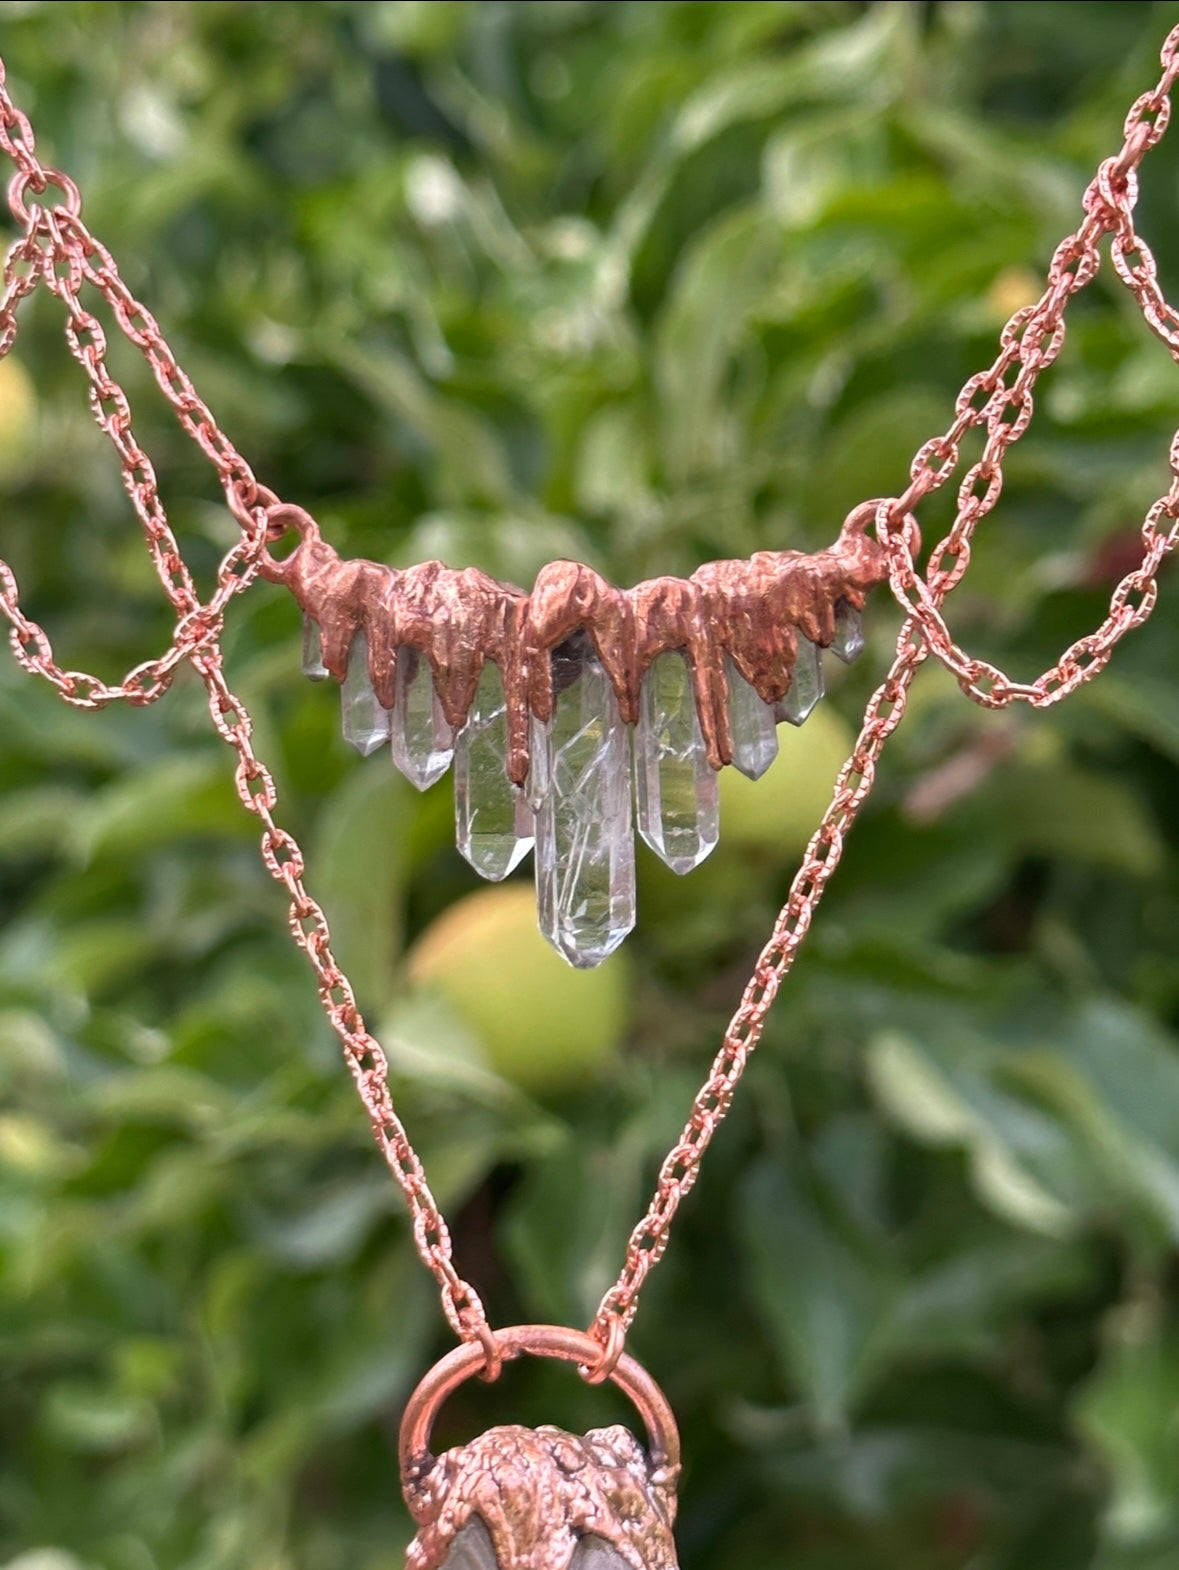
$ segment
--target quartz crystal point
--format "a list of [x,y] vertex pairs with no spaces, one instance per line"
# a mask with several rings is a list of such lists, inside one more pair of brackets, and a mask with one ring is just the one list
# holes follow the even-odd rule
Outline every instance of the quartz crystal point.
[[851,664],[860,656],[865,646],[861,614],[847,599],[840,599],[835,606],[835,636],[830,646],[831,652],[845,664]]
[[542,933],[570,963],[580,968],[594,967],[615,950],[636,923],[636,906],[628,731],[621,719],[616,694],[592,646],[583,634],[574,636],[553,654],[554,712],[547,724],[533,719],[530,795],[535,811],[535,857],[539,920]]
[[[455,1538],[439,1570],[499,1570],[490,1534],[480,1518],[474,1515]],[[602,1537],[586,1536],[578,1543],[569,1562],[569,1570],[629,1570],[628,1562]]]
[[776,721],[785,721],[796,726],[801,726],[824,694],[825,689],[818,646],[800,634],[797,641],[798,645],[791,686],[784,698],[774,707]]
[[507,774],[508,739],[506,702],[502,677],[497,666],[489,661],[484,665],[467,721],[456,737],[454,753],[454,783],[457,845],[461,854],[480,875],[492,881],[501,881],[516,867],[533,845],[533,817],[525,793],[511,783]]
[[726,663],[726,675],[728,690],[728,713],[733,752],[732,761],[736,768],[752,780],[760,779],[774,760],[778,751],[775,714],[772,706],[765,703],[754,688],[742,678],[730,658]]
[[428,661],[413,650],[404,647],[397,650],[395,674],[396,696],[391,718],[391,748],[394,762],[403,775],[419,790],[423,791],[443,776],[450,765],[454,750],[454,734],[441,707]]
[[381,706],[369,678],[367,642],[363,633],[358,633],[351,644],[346,676],[341,688],[342,724],[344,739],[365,757],[387,742],[390,732],[390,714]]
[[318,624],[312,617],[305,615],[303,619],[302,640],[302,672],[311,681],[322,681],[327,679],[330,674],[323,662],[321,632]]
[[715,847],[719,836],[719,802],[717,774],[708,762],[694,694],[691,670],[685,656],[679,651],[657,655],[643,678],[639,717],[634,738],[638,827],[643,839],[675,873],[686,873],[702,862]]
[[456,1536],[439,1570],[499,1570],[490,1534],[482,1520],[475,1516]]

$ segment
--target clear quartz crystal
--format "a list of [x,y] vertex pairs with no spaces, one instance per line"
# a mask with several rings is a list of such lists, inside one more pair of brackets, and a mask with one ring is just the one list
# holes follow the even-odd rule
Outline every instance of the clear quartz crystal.
[[845,664],[851,664],[860,656],[865,646],[861,614],[847,599],[840,599],[835,606],[835,636],[830,646],[831,652]]
[[507,775],[508,732],[506,703],[501,672],[490,660],[484,666],[466,724],[457,734],[454,751],[456,835],[459,852],[482,877],[500,882],[516,867],[533,845],[533,815],[524,792],[512,784]]
[[532,721],[532,771],[528,794],[536,806],[535,855],[539,921],[543,934],[571,964],[583,969],[597,965],[616,949],[636,923],[636,903],[628,731],[620,716],[616,695],[594,649],[580,634],[553,653],[555,709],[550,722]]
[[494,1549],[489,1532],[479,1516],[474,1516],[456,1536],[439,1570],[498,1570]]
[[774,708],[775,720],[801,726],[824,694],[825,689],[818,646],[799,634],[797,655],[790,689],[786,695]]
[[[489,1532],[481,1519],[475,1515],[454,1539],[439,1570],[499,1570]],[[569,1570],[628,1570],[628,1562],[604,1539],[596,1535],[581,1538],[570,1561]]]
[[693,690],[692,673],[685,656],[677,651],[658,655],[643,678],[639,719],[634,738],[638,829],[644,840],[674,872],[686,873],[703,861],[716,846],[719,835],[719,803],[717,775],[708,762]]
[[778,751],[775,714],[772,706],[765,703],[754,688],[743,679],[731,659],[726,659],[726,675],[728,690],[728,714],[733,747],[733,766],[752,780],[760,779],[774,760]]
[[390,714],[380,705],[369,678],[367,642],[364,633],[356,633],[350,648],[346,676],[341,690],[342,724],[344,739],[365,757],[385,744],[390,732]]
[[628,1570],[628,1565],[617,1550],[599,1536],[589,1536],[582,1539],[575,1551],[568,1570]]
[[304,614],[302,634],[302,669],[304,676],[313,681],[322,681],[328,678],[329,673],[323,662],[321,633],[318,623],[310,616]]
[[391,748],[394,762],[403,775],[419,790],[425,790],[443,776],[449,767],[454,753],[454,734],[442,710],[428,661],[414,650],[400,647],[396,654],[396,695],[391,724]]

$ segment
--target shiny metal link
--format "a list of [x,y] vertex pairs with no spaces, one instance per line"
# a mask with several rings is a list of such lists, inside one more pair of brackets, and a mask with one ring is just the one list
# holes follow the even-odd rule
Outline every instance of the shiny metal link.
[[[165,653],[134,668],[115,686],[58,665],[44,630],[23,614],[13,572],[0,560],[0,611],[9,621],[13,651],[22,668],[49,681],[66,703],[89,710],[120,700],[140,706],[160,698],[185,660],[205,682],[213,726],[236,755],[235,784],[244,808],[260,819],[262,862],[288,898],[288,928],[314,973],[323,1010],[339,1041],[384,1159],[407,1200],[417,1251],[438,1282],[445,1316],[459,1338],[478,1348],[494,1376],[498,1346],[477,1293],[455,1270],[449,1232],[389,1094],[387,1060],[366,1026],[332,950],[328,921],[305,887],[303,851],[277,821],[274,779],[253,751],[249,712],[226,684],[220,642],[225,606],[255,577],[262,552],[288,525],[293,510],[258,482],[178,363],[151,314],[128,290],[109,252],[87,230],[74,182],[38,161],[32,127],[7,93],[0,60],[0,147],[16,164],[7,199],[21,234],[7,254],[0,277],[0,357],[13,347],[19,303],[40,285],[53,292],[65,308],[67,344],[89,379],[92,413],[114,447],[158,577],[177,618],[173,639]],[[1010,318],[994,363],[963,386],[950,428],[917,451],[902,495],[864,505],[889,553],[891,587],[906,613],[889,673],[870,699],[858,737],[683,1129],[662,1164],[652,1202],[630,1237],[622,1272],[600,1304],[590,1331],[602,1354],[583,1366],[588,1379],[608,1378],[619,1362],[645,1279],[663,1255],[679,1205],[694,1186],[704,1154],[722,1120],[844,848],[844,841],[873,785],[883,747],[904,716],[912,677],[931,653],[952,671],[969,698],[991,709],[1022,701],[1040,709],[1059,701],[1102,669],[1122,636],[1149,617],[1157,598],[1157,569],[1179,541],[1179,432],[1170,446],[1171,485],[1149,510],[1142,525],[1143,561],[1116,586],[1105,621],[1032,682],[1019,682],[954,643],[941,608],[969,568],[974,531],[1000,500],[1004,455],[1033,417],[1033,384],[1063,348],[1067,304],[1095,276],[1106,236],[1117,275],[1134,296],[1149,326],[1179,360],[1179,314],[1162,296],[1152,253],[1133,227],[1138,165],[1166,131],[1179,64],[1178,27],[1163,45],[1161,80],[1130,107],[1121,152],[1104,162],[1084,195],[1084,222],[1056,248],[1041,299]],[[222,561],[212,598],[201,603],[167,520],[150,460],[134,438],[128,399],[107,368],[104,329],[80,298],[87,287],[104,301],[119,329],[140,350],[181,425],[213,464],[243,536]],[[919,572],[918,508],[957,473],[963,439],[975,429],[984,433],[983,452],[960,480],[955,521]]]
[[[206,686],[213,726],[237,756],[234,782],[243,806],[262,821],[261,851],[266,870],[287,891],[289,931],[312,967],[325,1013],[340,1042],[381,1152],[408,1202],[416,1248],[439,1284],[445,1315],[460,1338],[494,1346],[481,1299],[454,1269],[449,1233],[388,1092],[386,1058],[365,1026],[347,980],[335,959],[326,918],[303,884],[304,860],[297,842],[274,821],[277,794],[271,775],[252,750],[250,715],[225,682],[220,645],[225,607],[255,578],[266,542],[282,531],[287,510],[275,494],[260,485],[175,358],[153,316],[125,285],[108,250],[86,229],[77,188],[66,176],[38,162],[32,128],[8,95],[0,60],[0,146],[18,165],[8,188],[8,204],[21,233],[7,253],[0,276],[0,357],[11,349],[17,335],[17,308],[37,286],[49,290],[64,306],[66,344],[88,378],[92,416],[114,448],[159,581],[176,617],[173,639],[164,653],[133,668],[117,685],[59,666],[45,631],[21,611],[17,582],[9,566],[0,560],[0,613],[8,619],[13,653],[24,670],[48,680],[65,702],[90,711],[120,700],[142,707],[166,693],[181,663],[192,663]],[[120,331],[139,349],[181,426],[211,461],[242,535],[221,562],[210,600],[201,602],[167,519],[153,465],[135,437],[128,398],[108,368],[106,330],[83,300],[88,289],[104,302]]]
[[[1054,252],[1045,289],[1036,305],[1017,311],[1001,333],[1000,352],[989,369],[970,378],[956,400],[954,421],[945,433],[926,442],[913,459],[909,485],[901,495],[876,505],[876,529],[889,554],[891,588],[906,614],[889,674],[870,699],[857,742],[835,785],[833,799],[809,844],[789,894],[676,1144],[662,1163],[651,1204],[630,1237],[622,1272],[599,1306],[591,1331],[602,1346],[617,1343],[616,1326],[630,1327],[646,1277],[662,1257],[678,1207],[694,1185],[705,1150],[727,1112],[737,1085],[843,851],[844,838],[872,787],[881,750],[904,714],[912,678],[930,653],[951,669],[967,696],[984,707],[1001,708],[1019,700],[1041,709],[1063,699],[1103,668],[1120,638],[1150,615],[1157,595],[1156,570],[1179,539],[1179,432],[1169,451],[1173,483],[1149,510],[1142,526],[1143,560],[1113,591],[1109,614],[1100,627],[1071,646],[1050,669],[1031,682],[1019,682],[955,644],[942,614],[942,604],[969,568],[973,532],[999,500],[1005,451],[1024,433],[1032,416],[1034,381],[1058,356],[1064,343],[1066,306],[1099,270],[1101,240],[1109,234],[1116,273],[1134,295],[1148,324],[1179,360],[1179,315],[1162,297],[1152,254],[1133,226],[1138,164],[1165,131],[1170,115],[1169,92],[1179,73],[1179,26],[1164,41],[1160,82],[1136,101],[1126,118],[1122,151],[1104,162],[1084,196],[1085,220]],[[958,467],[961,441],[973,428],[985,432],[983,454],[960,481],[956,516],[949,533],[931,551],[924,576],[915,561],[920,539],[915,519],[922,500],[949,482]]]

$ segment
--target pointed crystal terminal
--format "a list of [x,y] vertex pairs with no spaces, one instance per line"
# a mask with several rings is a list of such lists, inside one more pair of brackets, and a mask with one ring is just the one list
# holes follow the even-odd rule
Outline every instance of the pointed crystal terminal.
[[582,969],[597,965],[618,947],[636,922],[635,870],[631,802],[629,738],[612,685],[587,638],[577,634],[553,654],[554,713],[548,724],[533,719],[530,797],[536,804],[535,843],[538,914],[542,933],[572,965]]
[[454,755],[455,780],[456,841],[460,853],[480,875],[492,881],[501,881],[517,866],[533,845],[533,815],[524,792],[512,784],[507,775],[508,736],[506,702],[502,677],[497,666],[489,661],[484,665],[468,719],[456,737]]
[[775,714],[772,707],[764,702],[754,688],[742,678],[731,659],[726,659],[726,675],[728,690],[728,714],[733,750],[732,764],[752,781],[760,778],[774,761],[778,751]]
[[362,632],[354,637],[349,653],[347,672],[341,691],[343,733],[345,740],[365,757],[383,745],[390,733],[390,714],[381,706],[369,678],[367,640]]
[[310,681],[325,681],[330,674],[323,662],[321,633],[318,623],[311,617],[304,614],[302,634],[302,672]]
[[799,726],[803,724],[825,692],[824,682],[818,646],[800,634],[790,690],[774,709],[775,719]]
[[685,656],[679,651],[658,655],[643,678],[639,718],[634,737],[638,828],[643,839],[672,870],[684,874],[699,864],[716,846],[719,835],[719,799],[717,775],[708,762],[695,699],[691,670]]
[[861,613],[846,599],[840,599],[835,606],[835,635],[830,647],[832,653],[845,664],[851,664],[861,655],[865,646]]
[[439,1570],[498,1570],[494,1549],[489,1532],[481,1519],[476,1515],[455,1537]]
[[402,647],[396,653],[396,695],[390,730],[392,757],[398,769],[419,790],[424,791],[444,775],[450,765],[454,750],[454,734],[441,708],[429,663],[417,651]]

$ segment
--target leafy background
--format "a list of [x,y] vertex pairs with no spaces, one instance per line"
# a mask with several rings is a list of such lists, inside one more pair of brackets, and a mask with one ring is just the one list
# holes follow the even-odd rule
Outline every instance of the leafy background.
[[[1175,4],[432,3],[0,4],[0,44],[47,153],[80,180],[88,213],[260,476],[317,513],[342,553],[478,564],[520,581],[553,555],[586,557],[621,582],[763,547],[826,542],[851,504],[895,489],[1011,310],[1025,302],[1179,12]],[[1156,616],[1091,687],[1048,716],[982,714],[927,668],[836,882],[632,1335],[682,1417],[688,1461],[679,1538],[684,1570],[1169,1570],[1179,1564],[1179,827],[1179,645],[1172,579]],[[436,1306],[240,811],[193,679],[148,712],[74,715],[5,663],[0,667],[1,1557],[11,1570],[396,1570],[408,1532],[394,1473],[398,1408],[445,1341]],[[262,585],[233,608],[227,655],[366,1006],[393,1054],[398,1094],[496,1320],[587,1320],[772,916],[899,619],[883,594],[871,606],[869,650],[750,798],[730,791],[721,849],[682,885],[642,857],[640,926],[621,958],[587,983],[537,953],[512,892],[471,940],[473,878],[452,849],[449,781],[419,800],[380,764],[345,755],[332,693],[300,680],[294,606]],[[1030,674],[1097,618],[1165,472],[1179,373],[1105,275],[1071,310],[1071,333],[952,612],[970,645]],[[3,550],[66,658],[113,675],[166,642],[169,622],[50,300],[35,300],[0,379]],[[210,475],[122,344],[113,349],[185,549],[205,582],[233,531]],[[452,1403],[454,1438],[510,1418],[584,1426],[614,1416],[607,1396],[540,1368]],[[1141,211],[1172,299],[1179,294],[1179,139],[1151,155]],[[452,907],[450,978],[427,987],[406,953]],[[597,1071],[574,1084],[563,1020],[588,1021]],[[479,1011],[493,968],[511,1002]]]

